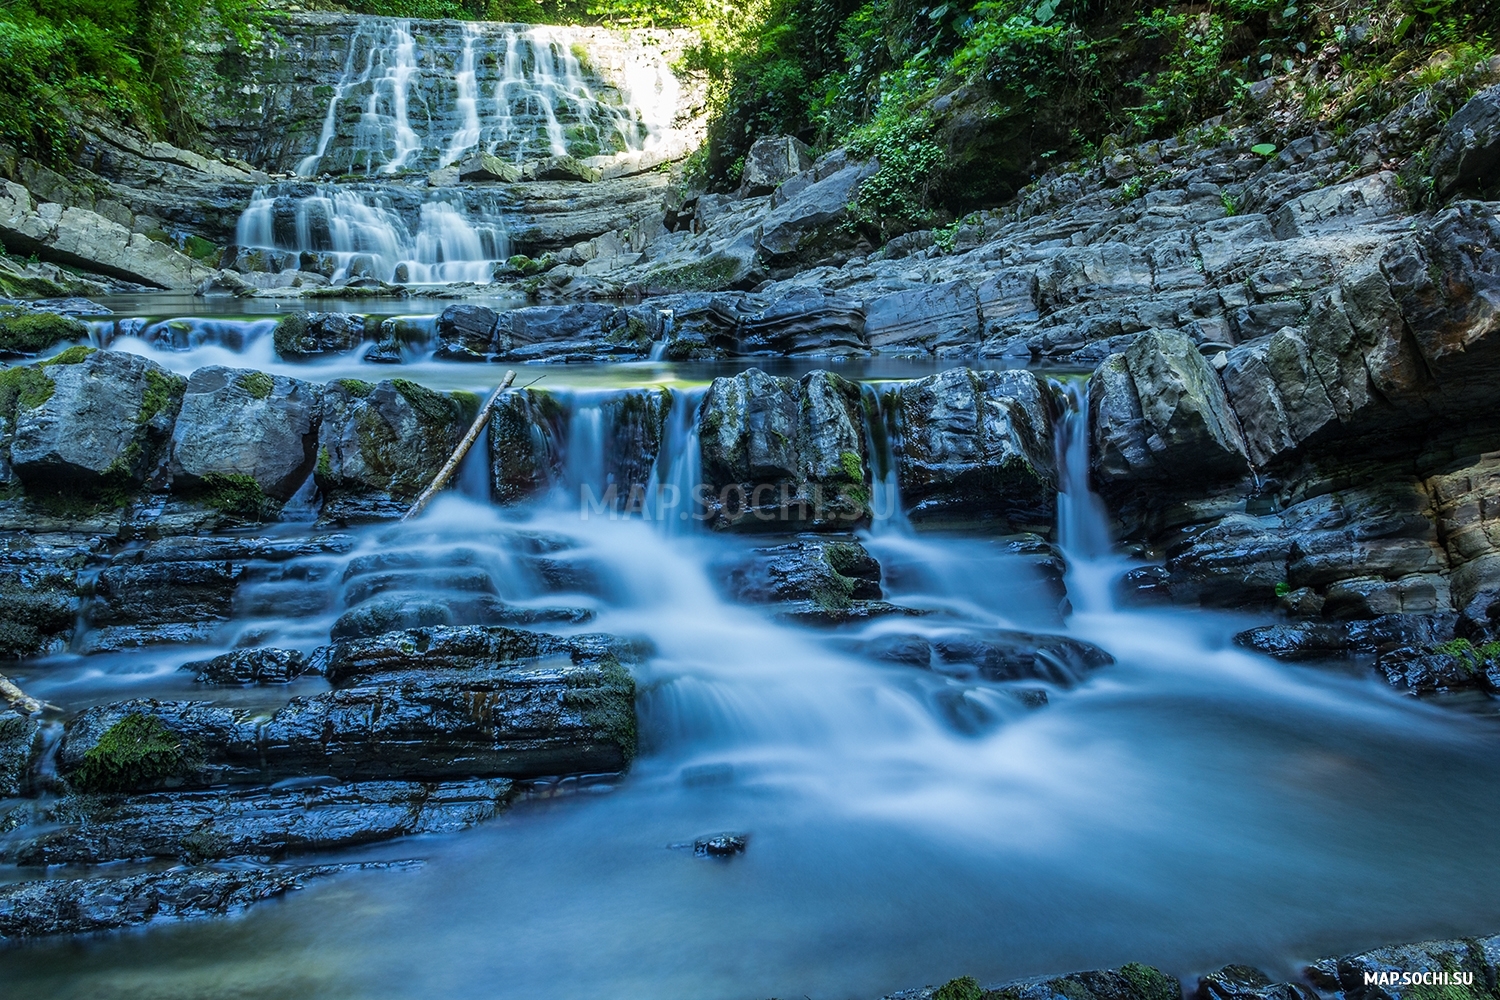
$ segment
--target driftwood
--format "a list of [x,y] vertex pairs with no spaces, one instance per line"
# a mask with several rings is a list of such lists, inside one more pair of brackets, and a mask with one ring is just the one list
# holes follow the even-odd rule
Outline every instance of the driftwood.
[[446,484],[458,467],[464,457],[478,438],[491,411],[501,396],[512,384],[516,376],[515,370],[509,370],[501,383],[483,405],[471,426],[451,456],[432,481],[401,519],[405,521],[417,516]]
[[4,699],[14,708],[28,715],[39,713],[44,707],[42,703],[27,695],[5,675],[0,674],[0,699]]

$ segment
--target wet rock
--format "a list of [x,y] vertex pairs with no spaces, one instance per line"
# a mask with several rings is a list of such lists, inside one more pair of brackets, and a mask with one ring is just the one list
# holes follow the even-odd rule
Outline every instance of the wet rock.
[[330,631],[331,639],[371,638],[387,632],[441,625],[497,625],[526,626],[555,624],[582,624],[592,619],[592,613],[584,609],[570,608],[513,608],[491,595],[449,595],[423,596],[407,595],[373,598],[345,612],[335,622]]
[[811,600],[797,600],[785,602],[775,609],[774,617],[780,622],[816,627],[835,627],[889,617],[922,617],[932,612],[897,605],[887,601],[853,599],[834,603]]
[[525,389],[506,393],[491,411],[488,434],[492,475],[491,494],[496,502],[508,504],[537,498],[546,494],[561,477],[566,439],[566,412],[553,395],[544,391]]
[[273,334],[273,343],[277,355],[285,360],[298,361],[313,360],[324,356],[352,352],[366,337],[366,317],[360,314],[346,313],[306,313],[286,316],[277,326]]
[[38,750],[37,739],[39,731],[39,723],[29,716],[9,708],[0,708],[0,799],[20,795],[25,788],[34,758]]
[[478,410],[478,398],[466,393],[442,394],[402,379],[373,384],[345,378],[329,384],[324,391],[315,470],[318,486],[327,500],[324,515],[332,520],[359,521],[400,516],[413,498],[430,483],[459,442]]
[[137,355],[78,348],[48,362],[17,371],[24,382],[15,398],[10,463],[30,492],[46,495],[79,489],[86,491],[127,490],[136,487],[152,472],[172,431],[186,384],[184,379]]
[[91,557],[90,547],[50,544],[19,535],[0,542],[0,657],[15,658],[58,652],[71,640],[79,612],[78,571]]
[[0,885],[0,939],[18,939],[113,930],[161,920],[179,920],[227,915],[259,902],[302,888],[307,880],[353,871],[407,866],[403,863],[369,862],[279,869],[181,869],[130,876],[77,879],[49,879]]
[[[1320,989],[1339,990],[1350,1000],[1417,1000],[1435,990],[1464,990],[1469,995],[1477,995],[1495,979],[1500,962],[1500,937],[1423,942],[1377,949],[1338,959],[1330,971],[1325,963],[1320,963],[1321,975],[1309,968],[1310,977]],[[1401,976],[1407,973],[1415,975],[1457,973],[1473,975],[1473,987],[1401,983]]]
[[559,306],[534,306],[502,312],[498,315],[493,331],[491,349],[497,361],[557,360],[570,355],[586,355],[590,357],[643,356],[649,348],[649,336],[643,345],[640,337],[631,332],[628,312],[613,305],[597,303],[579,303]]
[[1229,965],[1200,979],[1196,993],[1196,1000],[1316,1000],[1317,994],[1303,984],[1274,983],[1269,976],[1255,968],[1242,965]]
[[239,649],[209,659],[185,663],[181,669],[195,673],[194,680],[200,683],[218,686],[245,686],[259,684],[285,684],[307,671],[307,659],[300,651],[274,648]]
[[733,378],[715,378],[699,407],[698,424],[704,482],[709,488],[707,507],[715,528],[844,530],[869,519],[871,495],[858,385],[825,371],[813,371],[799,380],[774,378],[755,368]]
[[487,307],[469,304],[458,304],[446,308],[438,318],[436,330],[439,345],[437,349],[439,356],[456,360],[485,360],[492,352],[492,340],[499,313]]
[[315,655],[314,663],[336,690],[294,700],[267,719],[245,710],[201,702],[130,701],[86,709],[70,722],[58,754],[59,773],[83,789],[129,791],[264,783],[324,774],[353,781],[380,778],[440,781],[471,777],[510,777],[618,771],[628,763],[635,750],[634,682],[618,657],[634,655],[630,647],[603,636],[566,638],[496,627],[438,628],[389,633],[373,639],[343,641]]
[[857,540],[809,537],[779,545],[753,549],[720,563],[713,572],[728,597],[741,602],[759,604],[789,601],[808,601],[831,610],[847,609],[853,601],[881,599],[880,566]]
[[291,786],[135,795],[72,795],[48,805],[36,821],[7,841],[0,857],[19,865],[96,864],[143,858],[170,859],[189,864],[234,858],[279,859],[288,855],[344,848],[410,835],[455,832],[493,818],[510,799],[514,783],[503,778],[433,784],[399,781],[372,781],[343,784],[326,777]]
[[480,152],[473,155],[457,164],[457,179],[466,182],[492,182],[515,183],[522,179],[521,168],[487,153]]
[[263,514],[264,499],[283,502],[290,498],[312,472],[317,452],[317,431],[322,405],[322,388],[307,382],[261,372],[212,366],[195,371],[188,382],[173,432],[169,466],[176,489],[207,496],[208,502],[241,514]]
[[1058,977],[1012,985],[985,992],[985,1000],[1048,1000],[1060,996],[1075,1000],[1179,1000],[1182,994],[1179,981],[1150,966],[1128,963],[1118,969],[1075,973]]
[[1114,663],[1114,657],[1093,644],[1060,635],[1050,635],[1011,630],[974,630],[931,634],[888,633],[870,640],[860,640],[852,646],[860,655],[879,660],[940,671],[957,677],[973,677],[999,682],[1034,680],[1070,687],[1080,682],[1089,672]]
[[87,608],[88,621],[93,627],[188,625],[226,621],[232,613],[234,592],[244,573],[244,564],[230,561],[191,559],[172,560],[157,558],[166,553],[146,551],[123,554],[100,571],[95,582],[94,598]]
[[1285,660],[1300,660],[1365,655],[1376,656],[1409,646],[1428,646],[1445,641],[1452,636],[1452,620],[1418,615],[1391,615],[1363,621],[1307,621],[1261,626],[1244,631],[1235,636],[1236,644]]
[[581,181],[587,183],[594,183],[601,180],[602,174],[598,168],[592,167],[571,156],[561,155],[526,163],[523,169],[523,176],[525,180],[556,181]]
[[698,838],[693,843],[694,854],[700,857],[725,858],[744,853],[748,845],[749,835],[741,833],[722,833]]
[[1500,181],[1500,85],[1480,91],[1473,97],[1444,125],[1430,160],[1435,193],[1443,199],[1461,190],[1476,194],[1492,191]]
[[784,181],[812,166],[813,158],[807,145],[792,136],[763,136],[756,139],[746,153],[739,192],[741,198],[768,194]]
[[978,295],[973,287],[961,280],[925,286],[877,297],[866,305],[865,332],[870,347],[879,354],[949,357],[975,355],[979,347],[981,318]]
[[1022,371],[978,371],[958,369],[903,385],[899,391],[903,442],[897,461],[902,498],[914,522],[1002,521],[1013,530],[1048,532],[1054,519],[1056,486],[1050,393],[1033,373]]

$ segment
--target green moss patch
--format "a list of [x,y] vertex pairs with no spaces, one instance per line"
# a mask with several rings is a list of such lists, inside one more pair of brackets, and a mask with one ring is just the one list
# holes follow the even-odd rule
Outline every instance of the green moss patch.
[[462,417],[462,412],[458,401],[406,379],[394,379],[391,384],[409,404],[423,422],[434,425],[447,425]]
[[137,424],[147,423],[163,412],[174,411],[180,405],[186,386],[186,380],[179,376],[149,368],[146,373],[146,387],[137,416]]
[[979,1000],[984,993],[975,977],[966,976],[950,980],[933,993],[933,1000]]
[[240,376],[237,380],[237,384],[253,398],[258,400],[268,398],[274,390],[275,385],[274,378],[269,374],[258,371],[253,371]]
[[634,757],[637,749],[638,731],[634,702],[636,689],[634,678],[612,652],[599,661],[593,674],[576,675],[570,679],[570,689],[563,694],[564,705],[580,709],[585,722],[603,738],[619,747],[627,765]]
[[13,420],[18,410],[38,408],[51,397],[55,390],[55,385],[40,367],[11,367],[0,372],[0,414]]
[[335,384],[351,396],[362,399],[371,395],[375,387],[373,383],[357,379],[347,378],[342,378],[334,381]]
[[88,333],[87,327],[77,320],[52,313],[12,313],[0,316],[0,354],[19,356],[35,355],[50,348],[57,343],[85,338]]
[[279,512],[280,504],[265,494],[259,484],[252,476],[238,473],[208,473],[203,479],[199,494],[204,503],[213,508],[227,514],[245,519],[258,521],[270,519]]
[[139,713],[131,713],[109,728],[86,753],[82,763],[70,778],[72,784],[85,791],[100,792],[123,792],[154,784],[164,779],[183,774],[188,770],[192,757],[189,745],[159,719]]
[[96,348],[80,345],[68,348],[53,357],[39,363],[43,367],[53,365],[71,365],[83,363],[89,357],[96,353]]

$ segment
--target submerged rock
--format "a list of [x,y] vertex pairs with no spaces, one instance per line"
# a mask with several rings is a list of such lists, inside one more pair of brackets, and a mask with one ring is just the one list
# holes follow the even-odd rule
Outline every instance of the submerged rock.
[[701,857],[725,858],[744,853],[748,845],[749,835],[742,833],[722,833],[697,838],[693,844],[694,855]]
[[235,858],[277,859],[300,853],[338,849],[416,834],[456,832],[494,817],[509,800],[514,784],[504,777],[432,785],[405,781],[373,781],[345,784],[323,777],[295,786],[134,795],[72,795],[45,806],[30,828],[19,828],[0,849],[0,859],[20,865],[96,864],[140,858],[170,859],[191,864]]
[[128,876],[75,879],[52,879],[0,884],[0,939],[18,939],[113,930],[152,922],[227,915],[259,902],[302,888],[306,881],[345,872],[410,866],[409,862],[366,862],[276,869],[179,869]]
[[876,638],[853,642],[851,647],[857,654],[877,660],[930,669],[961,677],[975,677],[998,682],[1025,680],[1042,681],[1068,687],[1081,682],[1089,672],[1115,663],[1112,655],[1095,645],[1063,635],[1049,635],[1002,629],[941,632],[936,634],[887,633]]

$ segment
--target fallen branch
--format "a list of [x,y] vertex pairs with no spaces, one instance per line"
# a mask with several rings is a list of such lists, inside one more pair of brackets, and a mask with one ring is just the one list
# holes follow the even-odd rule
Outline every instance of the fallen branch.
[[28,715],[39,713],[44,707],[42,703],[28,696],[16,685],[4,675],[0,673],[0,696],[13,707]]
[[473,423],[448,460],[432,481],[401,519],[404,522],[418,515],[438,492],[444,487],[479,436],[490,412],[501,396],[512,384],[516,376],[515,370],[509,370],[501,383],[480,409]]

